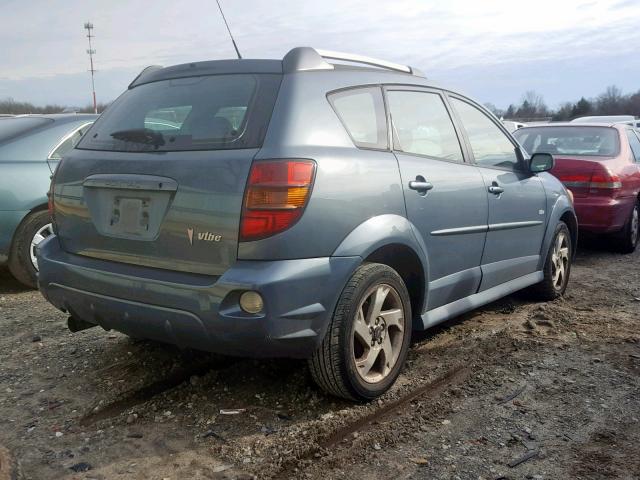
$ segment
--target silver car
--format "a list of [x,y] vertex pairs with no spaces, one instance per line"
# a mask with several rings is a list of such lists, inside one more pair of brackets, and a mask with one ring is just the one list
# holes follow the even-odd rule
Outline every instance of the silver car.
[[7,265],[15,278],[25,285],[32,288],[36,288],[38,267],[36,253],[37,245],[53,231],[47,210],[48,201],[47,194],[51,176],[60,160],[79,140],[98,116],[87,114],[49,114],[38,115],[1,116],[0,121],[0,266]]
[[308,358],[313,378],[325,391],[348,399],[367,400],[381,395],[395,382],[405,361],[412,334],[527,286],[540,299],[551,300],[565,292],[577,237],[577,225],[571,199],[562,184],[546,172],[554,165],[549,153],[528,157],[494,116],[471,99],[435,84],[413,68],[364,57],[302,47],[291,50],[282,60],[223,60],[144,70],[108,109],[58,168],[51,185],[54,232],[39,248],[40,290],[49,301],[68,314],[72,332],[97,325],[131,335],[230,355]]

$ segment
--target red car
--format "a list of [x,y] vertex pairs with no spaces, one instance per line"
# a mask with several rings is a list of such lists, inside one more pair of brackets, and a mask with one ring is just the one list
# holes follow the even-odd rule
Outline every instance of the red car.
[[556,123],[522,128],[512,134],[529,154],[540,152],[551,153],[555,158],[555,166],[551,171],[573,194],[580,231],[609,235],[614,249],[626,253],[634,252],[638,241],[638,224],[640,193],[640,132],[625,124],[598,124]]

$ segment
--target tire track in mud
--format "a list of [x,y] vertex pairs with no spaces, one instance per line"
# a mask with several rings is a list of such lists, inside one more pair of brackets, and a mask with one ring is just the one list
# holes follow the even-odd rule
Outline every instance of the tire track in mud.
[[457,365],[449,370],[443,375],[435,379],[412,390],[398,399],[363,417],[337,430],[318,444],[321,449],[326,449],[331,448],[356,431],[366,431],[374,422],[378,422],[383,420],[393,413],[396,412],[418,397],[424,398],[431,398],[443,392],[446,388],[463,382],[467,379],[471,372],[471,368],[463,365]]
[[[413,361],[414,365],[407,374],[410,378],[424,369],[437,367],[446,369],[444,373],[428,381],[413,379],[415,386],[388,403],[323,435],[319,435],[315,442],[308,449],[289,459],[273,472],[266,472],[258,477],[273,480],[288,480],[301,477],[299,469],[304,462],[322,462],[325,457],[324,452],[330,452],[356,432],[364,436],[394,414],[405,416],[412,414],[405,410],[411,403],[418,400],[435,403],[448,389],[459,386],[470,380],[474,371],[490,357],[495,361],[497,357],[503,358],[512,355],[519,347],[514,344],[515,338],[507,333],[508,325],[504,325],[499,329],[484,336],[475,338],[472,342],[455,339],[452,343],[445,338],[446,345],[438,345],[443,339],[430,337],[430,339],[420,341],[413,346],[415,354]],[[467,358],[462,362],[450,362],[448,356],[452,350],[457,352],[456,357]],[[449,330],[446,325],[440,331]],[[420,349],[428,345],[428,350]]]
[[178,387],[184,383],[189,381],[192,376],[202,376],[213,370],[222,370],[237,363],[241,360],[233,357],[224,357],[224,359],[215,361],[209,360],[197,363],[188,367],[178,369],[166,377],[151,383],[139,389],[132,392],[127,392],[124,397],[114,401],[97,411],[92,411],[81,418],[79,422],[80,426],[89,426],[101,421],[115,417],[135,406],[153,399],[155,397]]
[[9,451],[4,447],[0,446],[0,480],[14,480],[18,478],[18,474],[13,460],[11,456]]
[[316,453],[334,447],[355,432],[365,432],[373,426],[374,422],[378,422],[397,412],[417,398],[425,399],[434,397],[440,394],[449,387],[462,383],[468,378],[472,371],[471,367],[461,364],[453,367],[435,379],[411,390],[392,402],[368,414],[337,429],[318,441],[317,445],[308,450],[302,455],[283,464],[280,470],[270,477],[274,480],[287,480],[296,476],[294,470],[299,461],[314,459]]

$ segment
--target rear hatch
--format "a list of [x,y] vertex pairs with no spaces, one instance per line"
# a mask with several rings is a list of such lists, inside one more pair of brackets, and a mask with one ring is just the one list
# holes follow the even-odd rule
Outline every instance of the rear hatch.
[[281,75],[272,73],[234,73],[163,79],[156,74],[153,81],[130,89],[111,105],[74,150],[61,163],[54,178],[53,205],[56,228],[62,248],[68,252],[101,259],[172,270],[213,275],[222,274],[236,259],[243,194],[252,161],[263,141],[280,83]]

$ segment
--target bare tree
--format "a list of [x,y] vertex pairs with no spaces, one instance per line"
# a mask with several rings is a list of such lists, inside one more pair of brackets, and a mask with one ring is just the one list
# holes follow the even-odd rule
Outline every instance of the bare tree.
[[607,87],[606,91],[597,98],[597,106],[600,115],[611,115],[620,114],[624,111],[622,91],[617,86],[614,85]]
[[532,90],[525,92],[523,99],[523,105],[527,103],[529,107],[532,114],[531,116],[547,116],[549,112],[547,107],[544,101],[543,97],[536,92]]

